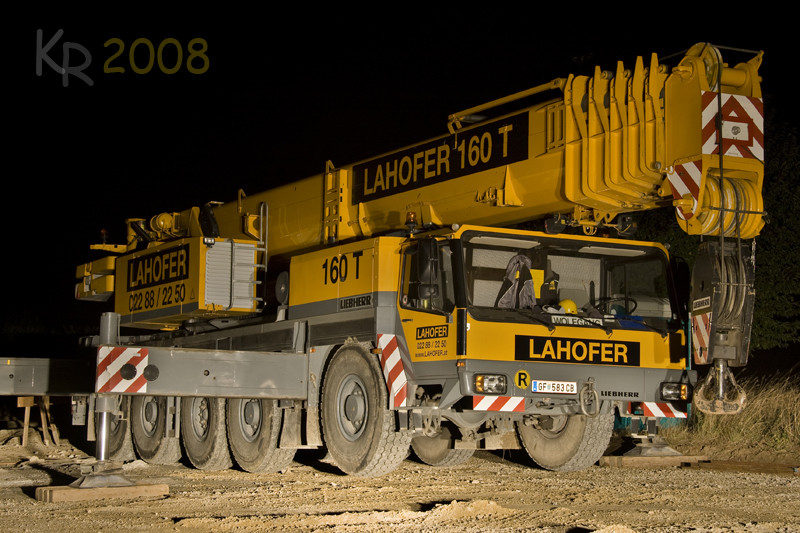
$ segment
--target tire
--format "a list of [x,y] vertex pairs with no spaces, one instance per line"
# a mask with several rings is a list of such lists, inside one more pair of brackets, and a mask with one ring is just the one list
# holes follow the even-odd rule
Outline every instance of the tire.
[[275,400],[244,399],[228,399],[227,404],[226,415],[228,435],[231,453],[237,465],[244,471],[255,473],[271,473],[284,470],[292,463],[296,450],[278,448],[281,423]]
[[408,455],[411,440],[409,435],[395,431],[394,414],[388,409],[387,390],[376,358],[355,347],[344,347],[334,355],[326,372],[322,388],[321,409],[323,438],[328,451],[336,466],[347,474],[365,477],[383,475],[397,468]]
[[[130,424],[130,397],[126,396],[117,396],[118,408],[122,415],[111,414],[108,418],[107,453],[109,460],[122,462],[135,460],[136,456],[131,435]],[[99,432],[99,425],[97,422],[95,428]],[[99,434],[97,437],[99,441]]]
[[539,466],[547,470],[560,471],[576,471],[588,468],[599,460],[609,445],[613,429],[614,417],[612,413],[588,417],[584,415],[575,415],[554,417],[554,429],[545,430],[526,425],[521,421],[517,423],[517,431],[521,442],[529,457]]
[[230,468],[233,464],[228,446],[226,427],[225,406],[225,398],[191,397],[184,397],[181,403],[181,436],[186,456],[193,466],[202,470],[222,470]]
[[153,464],[168,465],[176,464],[181,458],[180,440],[176,437],[166,437],[166,412],[167,406],[166,397],[141,396],[137,395],[131,400],[131,415],[130,422],[134,446],[139,457],[146,462]]
[[413,438],[411,442],[411,448],[419,460],[428,465],[441,467],[446,466],[454,466],[462,464],[470,459],[474,455],[475,449],[454,449],[453,444],[454,440],[451,428],[442,424],[441,432],[437,435],[433,437],[421,436]]

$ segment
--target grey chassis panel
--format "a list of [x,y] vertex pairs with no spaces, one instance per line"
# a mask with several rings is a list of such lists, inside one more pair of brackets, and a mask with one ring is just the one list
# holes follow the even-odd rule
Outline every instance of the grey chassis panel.
[[[294,305],[289,308],[288,315],[290,320],[296,319],[320,317],[326,315],[345,314],[354,312],[357,309],[340,309],[340,298],[327,300],[299,305]],[[371,298],[368,306],[358,309],[360,311],[385,307],[394,309],[397,298],[397,292],[393,291],[377,291],[355,296],[368,296]],[[342,298],[349,299],[353,297]]]
[[191,303],[150,311],[140,312],[128,315],[121,316],[120,323],[123,325],[133,324],[138,322],[158,320],[158,318],[175,315],[189,315],[199,309],[199,303]]
[[477,373],[505,373],[509,379],[508,396],[524,396],[528,398],[575,399],[578,395],[532,393],[530,387],[518,388],[514,382],[516,371],[525,370],[532,380],[576,381],[579,387],[590,378],[594,379],[595,385],[601,400],[642,402],[660,402],[659,385],[663,382],[678,382],[685,379],[693,385],[696,381],[696,372],[687,370],[632,367],[526,362],[481,361],[472,359],[467,361],[466,366],[460,373],[461,389],[464,396],[474,396],[472,376]]
[[[139,343],[133,338],[122,339],[125,348],[148,348],[150,371],[157,370],[157,378],[148,382],[146,391],[139,392],[147,395],[236,397],[314,400],[326,360],[335,347],[352,337],[362,342],[374,342],[376,322],[382,322],[376,315],[387,315],[381,309],[366,308],[302,319],[246,325],[202,333],[186,337],[167,338]],[[120,392],[125,394],[123,385],[129,385],[142,375],[142,370],[122,384]]]
[[[146,395],[266,398],[283,399],[303,399],[307,398],[308,376],[308,359],[305,353],[284,353],[202,350],[149,347],[148,366],[157,371],[157,377],[147,382]],[[135,381],[139,376],[138,372],[129,382]]]
[[94,391],[95,360],[86,360],[35,358],[5,358],[4,371],[0,376],[0,395],[68,396],[74,394],[88,394]]

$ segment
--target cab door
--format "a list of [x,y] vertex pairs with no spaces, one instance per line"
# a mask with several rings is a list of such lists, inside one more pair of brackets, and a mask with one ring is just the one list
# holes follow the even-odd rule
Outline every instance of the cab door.
[[[416,363],[433,363],[454,360],[457,355],[457,333],[453,317],[455,305],[452,252],[448,241],[428,238],[410,242],[403,250],[402,259],[402,276],[399,294],[398,310],[404,335],[409,349],[409,355],[416,368],[424,373],[441,373],[443,369],[435,370],[440,365],[416,365]],[[452,363],[445,366],[451,370]]]

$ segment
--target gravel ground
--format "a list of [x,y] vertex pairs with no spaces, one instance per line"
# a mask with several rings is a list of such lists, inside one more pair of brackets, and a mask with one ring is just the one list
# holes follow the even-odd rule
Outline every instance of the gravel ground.
[[[45,449],[38,440],[23,449],[14,433],[0,432],[0,521],[3,531],[62,532],[108,531],[223,532],[278,531],[303,533],[318,532],[469,532],[474,531],[579,533],[709,532],[800,532],[800,478],[788,463],[729,463],[715,460],[705,465],[659,467],[595,467],[577,473],[556,473],[533,468],[523,460],[492,452],[479,452],[461,467],[437,468],[421,464],[410,457],[397,471],[379,478],[365,479],[341,475],[333,466],[320,461],[319,454],[299,453],[291,467],[283,473],[257,475],[233,470],[206,472],[183,466],[152,466],[137,460],[120,466],[122,473],[133,482],[168,484],[169,494],[163,497],[112,499],[59,503],[39,502],[35,497],[35,486],[61,486],[71,483],[93,459],[69,444]],[[800,457],[782,458],[800,466]]]

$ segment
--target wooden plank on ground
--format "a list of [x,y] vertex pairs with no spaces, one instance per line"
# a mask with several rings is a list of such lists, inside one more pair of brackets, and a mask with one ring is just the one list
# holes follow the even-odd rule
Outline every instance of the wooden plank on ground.
[[694,465],[689,465],[692,467],[722,471],[746,472],[776,474],[783,474],[800,475],[800,465],[796,465],[780,463],[762,463],[742,461],[722,460],[714,460],[716,461]]
[[653,467],[680,466],[687,463],[697,463],[706,462],[710,460],[708,456],[689,456],[680,455],[676,456],[610,456],[602,457],[599,462],[600,466],[615,467]]
[[36,487],[36,500],[44,502],[56,502],[79,501],[99,499],[124,498],[151,497],[168,495],[169,487],[165,484],[138,484],[130,486],[112,487],[80,488],[67,486],[47,487]]

